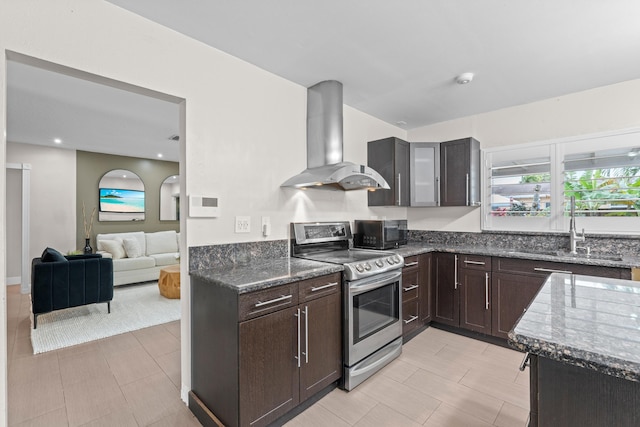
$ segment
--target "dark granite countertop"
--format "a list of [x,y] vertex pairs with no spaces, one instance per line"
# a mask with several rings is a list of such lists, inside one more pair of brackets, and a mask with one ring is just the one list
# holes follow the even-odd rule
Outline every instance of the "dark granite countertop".
[[547,280],[529,307],[509,334],[509,344],[514,348],[551,359],[633,381],[640,381],[640,282],[626,280],[554,273]]
[[211,284],[231,288],[241,294],[315,277],[343,271],[343,266],[295,258],[277,258],[275,259],[263,260],[246,264],[233,264],[212,268],[208,268],[191,271],[190,275]]
[[555,252],[537,252],[533,250],[500,248],[485,246],[455,245],[443,245],[423,243],[424,244],[410,244],[391,250],[405,257],[431,252],[443,252],[476,255],[481,255],[547,261],[578,264],[602,266],[608,267],[629,268],[640,267],[640,257],[627,256],[617,257],[606,255],[593,255],[588,257],[584,255],[572,256]]

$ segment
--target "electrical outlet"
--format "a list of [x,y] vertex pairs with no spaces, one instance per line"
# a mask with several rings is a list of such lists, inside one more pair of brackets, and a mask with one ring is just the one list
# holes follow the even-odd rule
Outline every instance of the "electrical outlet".
[[250,216],[236,216],[235,219],[235,232],[238,233],[248,233],[250,232],[250,228],[251,218]]

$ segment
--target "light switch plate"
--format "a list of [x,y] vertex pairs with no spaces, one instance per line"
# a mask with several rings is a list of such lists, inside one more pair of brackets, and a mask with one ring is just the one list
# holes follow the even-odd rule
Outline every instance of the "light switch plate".
[[238,233],[248,233],[250,232],[250,228],[251,218],[250,216],[236,216],[235,219],[235,232]]

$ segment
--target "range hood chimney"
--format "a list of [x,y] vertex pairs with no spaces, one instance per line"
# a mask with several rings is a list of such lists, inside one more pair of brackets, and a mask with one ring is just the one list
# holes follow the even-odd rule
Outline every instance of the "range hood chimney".
[[307,169],[283,183],[281,187],[308,188],[339,190],[353,190],[362,189],[373,190],[390,188],[388,184],[380,174],[368,166],[343,161],[343,108],[342,85],[339,81],[328,80],[309,87],[307,91]]

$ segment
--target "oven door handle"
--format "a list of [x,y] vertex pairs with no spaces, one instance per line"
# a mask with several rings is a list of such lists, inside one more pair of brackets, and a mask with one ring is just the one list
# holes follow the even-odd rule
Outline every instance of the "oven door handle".
[[349,285],[349,295],[357,295],[380,287],[393,282],[400,279],[402,274],[399,270],[398,272],[388,273],[382,274],[372,277],[365,279],[360,280]]

